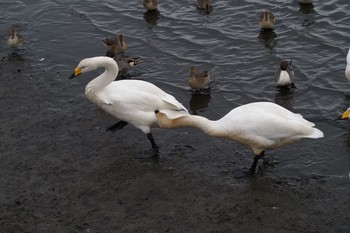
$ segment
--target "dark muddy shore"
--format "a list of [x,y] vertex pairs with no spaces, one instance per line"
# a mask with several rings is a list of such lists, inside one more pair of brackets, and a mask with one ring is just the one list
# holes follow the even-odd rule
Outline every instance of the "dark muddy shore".
[[[114,134],[105,131],[104,127],[115,121],[86,101],[83,95],[75,96],[71,89],[83,87],[65,80],[58,70],[41,67],[32,67],[23,62],[4,60],[1,66],[1,148],[0,179],[1,195],[0,232],[180,232],[350,232],[349,192],[320,175],[308,175],[290,176],[282,172],[289,165],[286,157],[295,151],[291,145],[287,150],[277,150],[268,154],[275,154],[275,166],[264,168],[261,164],[255,177],[245,175],[242,171],[248,168],[252,159],[250,149],[228,141],[210,138],[198,131],[186,129],[170,130],[154,129],[154,136],[161,148],[161,156],[157,159],[151,157],[148,139],[138,130],[129,126]],[[61,84],[62,89],[51,88]]]

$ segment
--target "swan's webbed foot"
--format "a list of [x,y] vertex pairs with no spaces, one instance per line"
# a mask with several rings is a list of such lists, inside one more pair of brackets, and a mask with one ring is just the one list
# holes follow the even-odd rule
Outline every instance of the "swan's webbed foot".
[[106,128],[106,131],[112,131],[113,133],[121,129],[127,125],[128,123],[124,121],[120,121]]

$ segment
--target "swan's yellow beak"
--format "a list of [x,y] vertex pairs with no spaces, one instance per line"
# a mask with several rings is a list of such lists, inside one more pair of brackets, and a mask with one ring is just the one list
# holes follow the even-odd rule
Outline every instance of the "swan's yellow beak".
[[349,118],[350,112],[350,110],[347,110],[341,115],[340,119],[343,120]]
[[76,69],[75,67],[75,70],[73,74],[68,78],[71,79],[72,79],[76,77],[81,74],[81,68],[77,67]]

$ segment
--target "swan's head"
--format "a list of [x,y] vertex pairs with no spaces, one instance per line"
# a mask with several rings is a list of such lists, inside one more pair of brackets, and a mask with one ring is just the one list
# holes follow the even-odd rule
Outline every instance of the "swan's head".
[[170,128],[170,127],[172,124],[172,120],[168,118],[166,114],[159,111],[160,110],[155,110],[155,112],[159,126],[162,128]]
[[72,79],[80,75],[81,74],[94,70],[95,70],[100,67],[104,67],[107,64],[114,64],[117,66],[115,61],[112,58],[103,56],[101,57],[97,57],[87,58],[83,59],[75,69],[73,74],[68,78],[71,79]]
[[339,119],[342,120],[348,119],[350,116],[350,106],[340,117]]
[[75,69],[73,74],[68,78],[71,79],[72,79],[80,75],[81,74],[85,73],[89,71],[95,70],[97,68],[95,64],[95,63],[92,58],[85,58],[87,59],[83,59]]

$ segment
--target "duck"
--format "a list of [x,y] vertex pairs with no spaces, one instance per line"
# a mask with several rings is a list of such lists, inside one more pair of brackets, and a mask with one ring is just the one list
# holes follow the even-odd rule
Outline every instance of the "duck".
[[18,48],[23,45],[23,37],[19,34],[17,32],[16,28],[13,27],[11,30],[11,33],[7,41],[7,45],[10,47],[14,48]]
[[143,0],[143,5],[145,9],[152,11],[152,10],[156,10],[158,5],[158,0]]
[[105,55],[114,59],[115,59],[119,68],[119,71],[118,76],[122,77],[126,75],[129,69],[133,67],[142,62],[142,61],[140,58],[136,57],[134,58],[122,56],[118,58],[116,52],[115,54],[115,50],[112,48],[113,49],[108,49]]
[[200,9],[208,11],[211,9],[212,5],[212,0],[196,0],[196,4],[198,9]]
[[273,12],[267,11],[265,11],[261,13],[258,21],[258,24],[261,29],[261,30],[268,29],[273,29],[275,25],[275,16],[271,13]]
[[133,67],[142,62],[143,61],[139,58],[123,57],[119,57],[121,58],[116,59],[117,64],[119,68],[119,70],[118,74],[117,79],[121,79],[130,78],[130,74],[128,73],[129,69]]
[[155,111],[158,121],[159,127],[165,128],[196,127],[210,136],[214,137],[225,138],[243,144],[250,146],[254,154],[254,159],[250,169],[251,173],[255,173],[257,165],[259,159],[263,159],[265,154],[265,150],[270,149],[275,149],[287,144],[295,142],[303,138],[311,138],[315,139],[324,137],[323,132],[315,127],[315,124],[304,119],[302,115],[294,113],[286,109],[281,106],[271,102],[253,102],[235,108],[218,120],[210,120],[204,117],[196,115],[185,115],[171,120],[166,114],[159,110]]
[[289,62],[285,60],[284,60],[280,62],[280,66],[277,72],[276,73],[275,78],[277,85],[277,86],[282,87],[288,86],[295,87],[295,86],[293,82],[294,76],[294,72],[292,68],[292,60]]
[[208,71],[197,71],[195,67],[191,65],[190,70],[190,77],[188,80],[188,84],[191,89],[197,91],[206,90],[210,89],[210,81],[211,79],[209,74]]
[[345,120],[350,118],[350,106],[346,111],[345,110],[339,118],[339,120]]
[[113,52],[115,54],[114,57],[117,54],[121,54],[123,55],[126,50],[127,50],[128,46],[126,42],[124,41],[124,37],[121,33],[120,35],[111,38],[107,38],[101,41],[107,48],[107,52],[105,53],[110,55],[108,56],[112,56]]
[[313,0],[299,0],[299,3],[304,4],[312,4],[313,2]]
[[137,80],[129,79],[114,81],[119,71],[116,61],[112,58],[103,56],[82,59],[69,79],[75,78],[87,72],[95,70],[99,68],[105,68],[104,72],[87,84],[85,90],[85,95],[88,100],[107,113],[120,120],[105,130],[115,132],[121,129],[128,124],[132,125],[140,130],[147,135],[147,137],[151,144],[154,155],[158,155],[159,148],[156,143],[151,132],[151,127],[159,127],[157,123],[157,119],[154,113],[155,109],[167,113],[171,117],[177,117],[188,114],[188,110],[173,96],[167,93],[152,83],[141,80]]
[[350,48],[349,48],[346,59],[347,65],[346,64],[345,74],[348,80],[350,81]]

